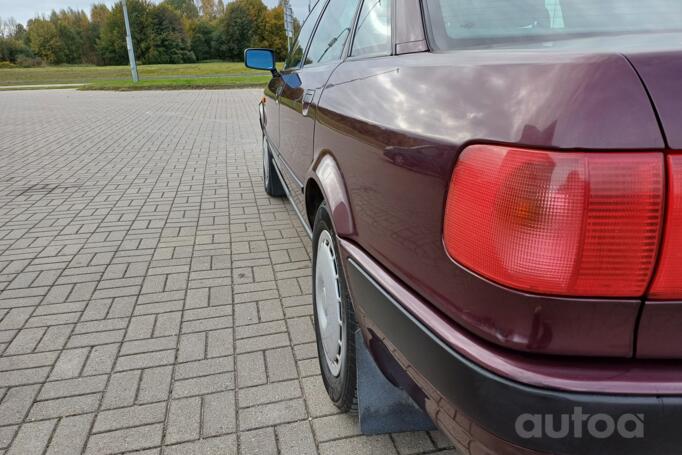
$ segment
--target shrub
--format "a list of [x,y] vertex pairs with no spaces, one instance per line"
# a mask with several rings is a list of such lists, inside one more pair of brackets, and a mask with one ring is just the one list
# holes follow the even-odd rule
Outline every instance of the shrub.
[[39,57],[35,57],[23,55],[17,57],[16,66],[27,68],[32,67],[38,67],[43,66],[43,60]]

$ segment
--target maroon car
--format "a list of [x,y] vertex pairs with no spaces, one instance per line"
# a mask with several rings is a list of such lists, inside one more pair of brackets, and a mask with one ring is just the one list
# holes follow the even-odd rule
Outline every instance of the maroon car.
[[319,0],[304,23],[282,70],[277,70],[271,50],[247,49],[246,66],[273,72],[261,104],[265,190],[272,196],[288,196],[313,241],[313,294],[320,366],[329,396],[342,411],[356,406],[355,332],[358,327],[369,350],[386,377],[409,393],[464,454],[682,454],[682,71],[682,2],[678,0]]

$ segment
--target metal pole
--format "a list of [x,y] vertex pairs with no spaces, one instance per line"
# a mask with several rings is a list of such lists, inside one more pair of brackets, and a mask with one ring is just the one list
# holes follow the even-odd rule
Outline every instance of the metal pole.
[[128,52],[131,71],[133,83],[137,83],[139,81],[134,51],[128,15],[126,0],[122,0],[123,11],[126,31],[126,40]]

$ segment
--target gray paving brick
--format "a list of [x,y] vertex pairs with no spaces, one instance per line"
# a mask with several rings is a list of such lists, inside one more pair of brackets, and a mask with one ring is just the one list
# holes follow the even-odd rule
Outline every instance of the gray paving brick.
[[38,351],[47,351],[63,349],[73,329],[74,324],[67,324],[69,325],[64,325],[49,327],[45,333],[42,339],[37,346],[35,350]]
[[301,397],[302,394],[300,385],[298,381],[287,381],[285,382],[279,382],[248,388],[244,388],[240,386],[239,393],[239,403],[240,407],[248,407],[266,403],[286,400]]
[[210,306],[215,306],[228,305],[233,303],[232,290],[230,286],[218,286],[216,287],[212,287],[210,293]]
[[354,436],[360,435],[360,429],[358,420],[356,416],[352,416],[348,414],[338,414],[330,416],[318,418],[312,421],[313,428],[318,441],[322,442]]
[[82,373],[84,375],[95,375],[105,373],[109,373],[113,368],[117,353],[119,349],[119,344],[110,344],[108,345],[102,345],[94,346],[91,351]]
[[239,339],[257,337],[261,337],[267,335],[285,332],[287,329],[284,321],[275,321],[271,322],[268,322],[236,327],[236,338]]
[[92,431],[96,433],[119,429],[127,427],[138,426],[160,422],[164,421],[166,410],[166,403],[156,403],[154,404],[142,405],[99,412]]
[[192,440],[199,439],[200,435],[201,411],[201,398],[198,397],[175,400],[171,401],[167,427],[165,437],[166,444],[170,444]]
[[216,317],[227,316],[232,314],[232,306],[221,306],[219,307],[201,308],[186,310],[183,315],[183,321],[189,321],[198,320]]
[[94,455],[105,454],[110,454],[143,449],[159,446],[161,443],[163,428],[162,423],[142,426],[103,433],[91,435],[86,447],[85,453]]
[[279,299],[272,299],[274,300],[269,300],[258,302],[258,311],[260,316],[260,320],[265,322],[283,319],[284,315],[281,303]]
[[102,332],[98,332],[86,334],[74,335],[72,336],[67,343],[68,348],[76,347],[91,346],[114,343],[122,341],[125,331],[123,330],[112,330],[114,331]]
[[322,379],[318,376],[313,377],[307,377],[301,380],[301,382],[308,407],[311,416],[314,417],[338,413],[338,410],[328,398]]
[[102,402],[102,409],[130,406],[134,403],[135,398],[141,373],[139,370],[114,373],[111,377]]
[[379,453],[389,455],[398,454],[388,434],[380,436],[358,437],[328,442],[320,444],[320,454],[325,455],[344,455],[350,453],[361,455],[370,455]]
[[177,337],[173,336],[166,337],[152,338],[123,342],[119,355],[126,355],[157,351],[172,349],[175,349],[177,342]]
[[151,337],[155,322],[155,316],[151,315],[144,316],[137,316],[130,319],[130,324],[126,333],[125,340],[134,340],[143,339]]
[[0,330],[17,329],[22,328],[24,324],[28,319],[31,315],[34,309],[31,307],[27,307],[23,308],[14,308],[10,309],[8,313],[4,317],[0,323]]
[[219,330],[209,331],[207,339],[208,346],[207,347],[207,353],[209,358],[219,356],[230,355],[234,353],[233,342],[233,329],[223,329]]
[[39,385],[31,385],[27,386],[23,386],[10,388],[5,394],[4,398],[0,402],[0,422],[4,425],[21,423],[28,412],[40,387]]
[[68,324],[72,323],[77,322],[80,317],[80,313],[62,313],[53,315],[31,317],[29,321],[26,323],[25,327],[33,327],[56,326],[63,324]]
[[236,351],[239,353],[243,353],[287,346],[289,345],[289,336],[285,333],[264,336],[239,340],[236,341]]
[[264,359],[262,352],[254,352],[256,353],[242,354],[237,356],[237,379],[240,388],[263,384],[267,382],[267,377]]
[[97,299],[95,300],[90,300],[82,316],[81,321],[87,321],[100,320],[105,318],[110,308],[113,299]]
[[[315,455],[317,452],[313,435],[309,422],[305,421],[278,426],[276,430],[280,447],[280,453],[283,455]],[[382,452],[374,452],[377,453],[384,453]]]
[[292,351],[290,347],[281,348],[265,351],[265,356],[269,381],[278,381],[297,378],[298,374]]
[[46,448],[48,441],[56,423],[56,420],[46,420],[48,421],[26,423],[22,425],[6,455],[22,455],[41,454]]
[[320,372],[319,363],[317,358],[313,358],[309,359],[298,361],[298,366],[299,372],[301,377],[320,377]]
[[156,325],[154,331],[153,336],[156,337],[177,335],[180,331],[181,316],[181,312],[173,312],[171,313],[166,313],[157,315]]
[[228,435],[214,438],[203,439],[198,441],[174,445],[165,447],[164,454],[167,455],[237,455],[237,444],[235,435]]
[[4,371],[53,365],[56,360],[60,352],[50,352],[29,354],[13,356],[3,357],[0,358],[0,371]]
[[222,317],[214,317],[207,319],[195,320],[187,321],[182,323],[181,331],[184,333],[188,333],[209,330],[215,330],[232,327],[232,316],[224,316]]
[[218,436],[217,435],[232,433],[236,431],[236,414],[234,392],[221,392],[223,393],[212,394],[202,397],[203,403],[202,430],[201,429],[202,437]]
[[0,387],[13,386],[38,383],[45,381],[50,370],[50,367],[41,367],[35,368],[1,372],[0,377]]
[[290,422],[306,418],[306,412],[303,400],[298,399],[262,405],[239,410],[239,421],[240,429],[247,430],[262,427],[276,425]]
[[278,455],[277,443],[273,426],[266,428],[256,430],[241,432],[239,436],[240,450],[240,455]]
[[72,397],[62,398],[36,402],[31,409],[29,415],[29,419],[36,420],[81,414],[92,412],[97,409],[101,396],[100,392],[95,394],[84,395]]
[[234,388],[234,377],[233,373],[223,373],[219,374],[183,380],[176,381],[173,390],[173,395],[178,398],[228,390]]
[[257,302],[250,302],[246,303],[235,305],[235,323],[238,325],[244,325],[257,323],[259,320],[258,313],[258,309]]
[[171,350],[168,350],[122,356],[117,359],[115,370],[120,371],[135,369],[147,368],[156,366],[172,364],[175,359],[175,349]]
[[392,435],[392,438],[397,450],[400,455],[413,455],[435,450],[435,447],[427,432],[412,432],[410,433],[404,433]]
[[294,345],[299,344],[313,342],[315,341],[315,334],[312,319],[307,317],[303,318],[287,319],[287,325],[291,339]]
[[84,415],[74,416],[62,418],[59,422],[53,435],[48,449],[45,455],[69,455],[79,453],[84,449],[94,414],[86,414]]
[[4,449],[10,446],[12,440],[18,429],[18,425],[8,426],[0,427],[0,449]]
[[142,373],[139,389],[138,399],[138,403],[148,403],[160,401],[164,401],[168,399],[173,369],[172,365],[146,369]]
[[77,349],[71,349],[63,351],[62,352],[49,377],[49,380],[56,380],[76,377],[79,375],[86,361],[89,354],[90,348],[81,348]]
[[203,332],[198,333],[184,334],[180,336],[178,359],[179,362],[185,362],[203,359],[205,355],[206,345],[205,347],[206,339],[206,334]]
[[234,362],[232,357],[218,357],[220,358],[215,358],[180,364],[176,366],[175,375],[176,380],[186,379],[194,377],[210,375],[234,370]]
[[49,382],[44,385],[40,392],[38,399],[43,400],[79,395],[103,391],[107,383],[108,375],[101,375],[95,376],[54,381]]
[[115,298],[109,309],[107,317],[112,318],[127,318],[131,316],[134,310],[134,307],[137,299],[136,296],[132,296],[128,297],[123,297]]
[[125,329],[128,324],[128,318],[119,318],[117,319],[107,319],[78,323],[75,328],[73,333],[78,334],[109,331],[120,329]]
[[13,340],[5,350],[4,355],[12,355],[29,353],[33,351],[46,331],[45,327],[40,328],[28,328],[20,330]]

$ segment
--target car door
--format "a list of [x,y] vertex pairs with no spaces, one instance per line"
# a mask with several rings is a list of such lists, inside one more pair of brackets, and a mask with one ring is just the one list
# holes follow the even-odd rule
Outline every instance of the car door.
[[[286,84],[285,79],[289,81],[289,85],[295,85],[293,73],[295,69],[299,67],[316,26],[318,20],[326,2],[321,0],[315,6],[310,12],[305,20],[293,45],[290,50],[285,62],[285,66],[282,72],[271,79],[265,90],[265,94],[267,98],[263,107],[266,121],[265,127],[270,141],[270,145],[274,146],[274,150],[281,153],[280,143],[281,129],[280,115],[281,117],[280,100],[282,93]],[[288,160],[284,155],[285,160],[288,164]]]
[[262,126],[267,135],[270,146],[279,149],[280,132],[279,113],[279,104],[277,100],[278,94],[281,90],[282,84],[281,77],[273,77],[269,82],[264,91],[265,96],[261,104],[261,116]]
[[293,194],[297,188],[299,194],[313,158],[313,145],[315,122],[315,107],[325,85],[334,70],[340,63],[344,55],[360,0],[329,0],[328,2],[320,1],[315,8],[325,7],[314,31],[313,37],[304,54],[305,35],[310,33],[308,22],[314,17],[312,13],[302,30],[298,41],[289,58],[285,69],[282,73],[282,90],[279,98],[280,106],[280,152],[289,168],[282,171],[291,173],[292,181],[285,176],[286,181],[299,187],[290,189]]

